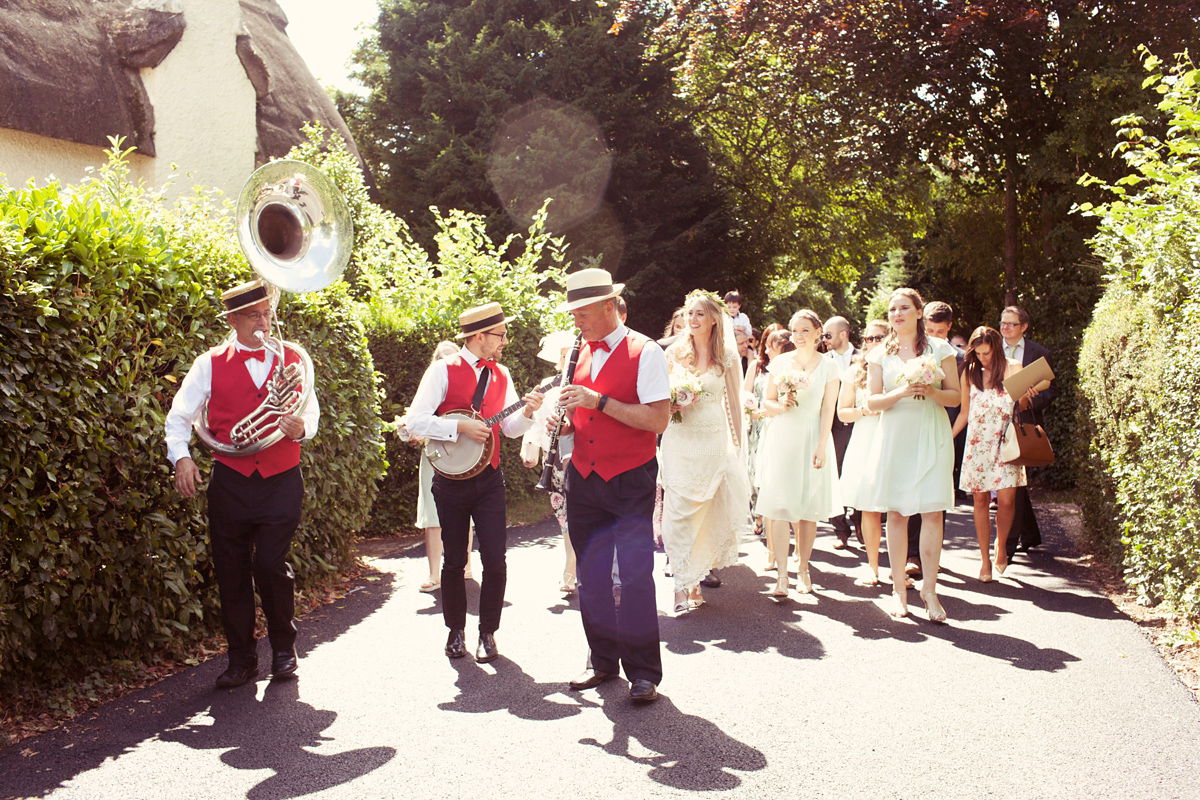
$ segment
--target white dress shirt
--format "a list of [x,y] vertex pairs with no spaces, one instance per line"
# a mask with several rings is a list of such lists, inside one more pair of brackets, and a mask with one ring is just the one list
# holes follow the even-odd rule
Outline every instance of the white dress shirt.
[[[440,360],[431,365],[422,377],[408,415],[408,429],[412,435],[434,440],[457,441],[458,437],[457,420],[441,418],[435,413],[445,399],[449,385],[448,366],[450,358]],[[533,420],[521,411],[513,413],[500,423],[501,431],[510,438],[520,437],[532,424]],[[496,365],[506,379],[506,392],[502,408],[507,408],[520,400],[507,367]],[[479,357],[463,346],[456,357],[463,359],[472,369],[477,381],[482,368]]]
[[835,350],[830,350],[825,354],[838,365],[838,373],[839,377],[843,375],[850,366],[854,352],[854,348],[848,344],[844,354],[839,353]]
[[1015,360],[1019,363],[1023,363],[1023,358],[1025,347],[1025,338],[1021,337],[1016,345],[1009,345],[1006,341],[1004,344],[1004,350],[1007,357]]
[[[165,430],[168,458],[173,465],[181,458],[190,457],[189,446],[193,424],[212,394],[212,360],[214,353],[224,350],[228,344],[222,344],[198,356],[189,370],[173,400],[165,422]],[[274,354],[265,348],[256,348],[264,353],[264,360],[247,359],[244,363],[255,386],[261,388],[271,373],[275,358]],[[304,420],[305,439],[311,439],[317,431],[320,414],[319,404],[315,391],[300,417]],[[236,351],[257,350],[245,346],[235,339],[234,344]]]

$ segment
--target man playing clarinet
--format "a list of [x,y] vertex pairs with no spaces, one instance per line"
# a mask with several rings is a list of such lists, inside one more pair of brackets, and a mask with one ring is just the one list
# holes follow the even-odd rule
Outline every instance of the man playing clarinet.
[[[591,654],[591,668],[569,686],[576,691],[592,688],[618,676],[621,666],[631,684],[630,697],[636,705],[656,701],[662,672],[654,581],[652,517],[657,474],[656,439],[668,426],[670,390],[666,357],[654,340],[628,329],[619,319],[615,301],[625,285],[613,283],[610,273],[601,269],[583,269],[566,277],[567,301],[557,310],[570,312],[584,339],[570,385],[563,389],[559,400],[570,422],[563,432],[573,434],[573,448],[565,479],[568,526],[577,556],[581,615]],[[615,602],[611,586],[615,551],[622,587],[619,607]]]
[[500,468],[499,434],[519,438],[532,424],[532,415],[544,400],[540,393],[526,394],[523,413],[510,415],[491,428],[478,419],[444,417],[451,410],[473,408],[487,418],[518,402],[508,369],[496,363],[508,341],[507,324],[514,318],[505,316],[499,303],[491,303],[464,311],[459,318],[461,331],[456,338],[466,340],[457,356],[435,362],[425,371],[410,410],[408,428],[413,435],[438,441],[455,442],[464,437],[478,443],[494,440],[490,461],[477,475],[461,480],[435,473],[431,488],[441,524],[444,549],[441,585],[444,622],[450,631],[444,653],[452,659],[466,656],[465,629],[467,605],[464,571],[468,561],[468,533],[473,519],[483,568],[479,605],[479,636],[475,659],[482,664],[499,657],[494,635],[500,623],[506,584],[506,503],[504,478]]

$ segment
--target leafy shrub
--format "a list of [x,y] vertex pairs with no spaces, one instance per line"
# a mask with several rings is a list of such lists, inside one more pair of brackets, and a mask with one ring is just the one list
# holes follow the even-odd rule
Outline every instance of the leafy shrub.
[[[250,277],[227,218],[205,202],[184,203],[172,211],[128,182],[124,154],[115,152],[99,177],[69,191],[54,187],[0,191],[0,558],[7,568],[0,577],[0,674],[7,689],[15,678],[37,675],[46,683],[104,655],[125,659],[184,631],[197,635],[216,620],[217,596],[209,562],[203,500],[184,501],[176,494],[163,442],[163,421],[176,388],[194,356],[223,339],[229,329],[220,317],[219,289]],[[319,584],[348,559],[350,538],[365,522],[382,465],[377,389],[364,337],[344,286],[284,303],[281,312],[295,340],[304,342],[317,366],[323,418],[317,441],[305,448],[308,516],[297,537],[294,559],[300,584]],[[209,460],[196,449],[204,473]]]
[[[346,273],[382,384],[382,416],[386,422],[402,414],[411,401],[437,343],[458,334],[458,315],[467,308],[493,301],[501,302],[506,314],[515,316],[502,361],[510,368],[519,396],[541,379],[543,364],[535,359],[540,337],[552,330],[571,327],[570,318],[552,311],[559,300],[550,293],[562,285],[565,263],[563,239],[546,233],[546,208],[541,210],[523,236],[514,235],[497,245],[488,237],[485,217],[464,212],[432,210],[437,224],[435,259],[414,243],[406,222],[371,202],[355,159],[347,153],[340,137],[331,137],[316,126],[305,128],[308,139],[288,156],[311,164],[327,174],[347,199],[355,219],[355,248]],[[386,443],[387,474],[382,480],[365,534],[388,535],[413,528],[418,490],[419,451],[390,436]],[[509,479],[510,499],[529,492],[536,478],[524,482],[518,447],[509,444],[502,447],[502,464]]]
[[[553,310],[558,301],[548,290],[562,285],[564,268],[563,241],[545,232],[545,208],[539,213],[523,239],[511,237],[497,246],[487,237],[485,217],[455,210],[444,214],[434,211],[438,222],[436,272],[436,280],[378,292],[365,305],[363,315],[376,364],[385,376],[384,412],[386,417],[401,415],[412,399],[437,343],[458,334],[458,315],[467,308],[491,301],[500,302],[506,314],[516,317],[508,327],[510,338],[501,360],[510,370],[519,397],[549,372],[549,365],[536,359],[540,338],[550,331],[572,327],[568,317]],[[413,527],[418,489],[419,451],[394,439],[388,443],[389,471],[376,502],[369,533],[388,534]],[[531,494],[537,477],[520,463],[519,448],[511,443],[502,445],[502,467],[506,474],[509,502]]]
[[[1081,423],[1089,436],[1089,462],[1081,490],[1088,529],[1124,564],[1127,579],[1144,603],[1166,601],[1191,616],[1200,615],[1200,470],[1195,454],[1200,450],[1200,346],[1196,334],[1200,321],[1200,177],[1194,157],[1200,145],[1200,95],[1195,84],[1200,73],[1185,54],[1168,72],[1155,57],[1142,51],[1149,76],[1144,84],[1163,95],[1158,107],[1164,119],[1148,121],[1135,115],[1119,119],[1122,153],[1133,172],[1107,188],[1116,199],[1095,209],[1085,205],[1080,211],[1100,217],[1101,225],[1093,244],[1112,276],[1086,336],[1079,366],[1084,397]],[[1166,132],[1154,136],[1155,124]]]

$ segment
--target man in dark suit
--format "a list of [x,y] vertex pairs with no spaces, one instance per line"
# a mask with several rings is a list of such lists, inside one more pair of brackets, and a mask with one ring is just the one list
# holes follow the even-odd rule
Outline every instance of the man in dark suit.
[[[1002,311],[999,329],[1004,342],[1005,356],[1021,362],[1022,366],[1027,366],[1044,357],[1049,361],[1049,352],[1045,347],[1025,338],[1030,319],[1028,313],[1020,306],[1008,306]],[[1041,544],[1040,531],[1027,488],[1020,486],[1017,490],[1014,520],[1007,542],[1007,549],[1009,560],[1018,551],[1028,550]],[[1057,395],[1057,389],[1052,382],[1050,386],[1039,392],[1033,391],[1029,413],[1038,419]]]
[[[850,365],[853,356],[859,352],[850,342],[850,326],[848,321],[840,316],[834,316],[825,322],[823,329],[823,337],[828,348],[825,356],[836,364],[839,377],[843,376]],[[834,444],[838,473],[842,472],[845,452],[852,434],[853,424],[840,421],[835,413],[831,432]],[[838,540],[833,548],[842,550],[846,547],[851,530],[851,521],[844,511],[830,519],[830,523]],[[856,527],[860,525],[861,514],[855,510],[853,520]],[[860,531],[858,538],[861,543],[862,539]]]

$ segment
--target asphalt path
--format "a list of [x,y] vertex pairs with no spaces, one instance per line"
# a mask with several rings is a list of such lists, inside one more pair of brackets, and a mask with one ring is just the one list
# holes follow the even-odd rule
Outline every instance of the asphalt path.
[[489,665],[447,660],[438,597],[416,591],[427,572],[422,548],[388,542],[371,561],[380,573],[301,622],[299,679],[282,683],[259,681],[225,693],[212,688],[225,660],[218,658],[98,709],[63,728],[0,750],[0,797],[104,798],[547,798],[681,797],[703,792],[742,797],[853,798],[1200,798],[1200,707],[1136,626],[1093,587],[1056,522],[1043,515],[1044,546],[1019,558],[1000,582],[981,585],[969,507],[949,514],[940,592],[951,622],[938,626],[924,620],[916,590],[910,593],[911,619],[892,621],[881,602],[888,590],[853,585],[864,561],[863,549],[832,550],[833,536],[822,526],[812,570],[816,594],[777,602],[765,594],[774,585],[760,540],[747,538],[740,564],[722,571],[723,587],[706,590],[707,604],[680,618],[670,616],[671,582],[656,569],[665,676],[657,704],[633,707],[624,679],[581,693],[565,686],[583,668],[586,649],[575,600],[557,592],[563,557],[553,520],[510,531],[508,604],[497,639],[502,657]]

